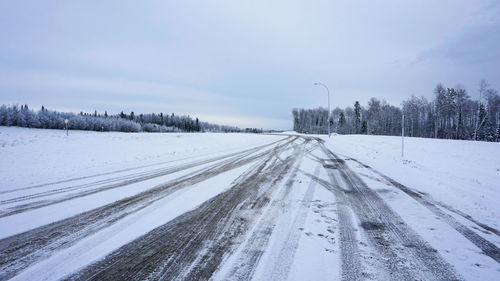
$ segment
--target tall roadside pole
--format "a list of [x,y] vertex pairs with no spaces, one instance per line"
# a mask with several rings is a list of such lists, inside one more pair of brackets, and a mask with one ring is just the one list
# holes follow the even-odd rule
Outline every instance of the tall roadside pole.
[[401,158],[404,158],[404,121],[405,117],[403,113],[402,118],[402,129],[401,134],[402,138],[401,149]]
[[325,84],[318,82],[317,82],[313,84],[316,85],[318,85],[324,87],[326,89],[328,96],[328,120],[327,118],[328,126],[328,135],[329,137],[331,136],[331,132],[330,115],[330,94],[329,89]]

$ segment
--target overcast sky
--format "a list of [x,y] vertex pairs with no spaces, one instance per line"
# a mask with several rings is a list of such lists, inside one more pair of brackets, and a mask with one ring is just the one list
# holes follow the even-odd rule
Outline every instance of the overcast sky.
[[312,85],[317,81],[329,85],[332,107],[352,105],[356,99],[365,104],[372,95],[397,106],[411,94],[431,98],[433,89],[439,81],[450,87],[460,83],[476,98],[479,79],[484,79],[497,90],[500,86],[500,1],[459,0],[377,1],[296,1],[290,0],[164,1],[0,1],[0,103],[9,104],[19,103],[77,112],[99,110],[114,113],[134,111],[138,113],[162,112],[191,115],[206,121],[243,127],[291,129],[291,108],[327,106],[327,98],[325,89]]

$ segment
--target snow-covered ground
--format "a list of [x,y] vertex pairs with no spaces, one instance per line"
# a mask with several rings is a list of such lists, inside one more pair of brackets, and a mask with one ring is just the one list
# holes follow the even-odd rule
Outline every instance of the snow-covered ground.
[[[401,138],[387,136],[341,135],[325,138],[331,150],[347,159],[353,158],[359,161],[346,161],[351,168],[362,176],[363,180],[372,188],[381,190],[380,195],[404,220],[456,267],[458,272],[467,279],[476,280],[495,280],[500,278],[500,268],[499,264],[479,251],[473,244],[440,219],[435,220],[429,219],[435,215],[410,197],[400,192],[387,192],[387,184],[381,181],[377,175],[363,166],[367,165],[419,193],[424,197],[439,204],[443,212],[467,226],[480,236],[492,242],[498,247],[500,243],[500,237],[494,233],[483,229],[477,224],[484,224],[496,230],[500,229],[500,143],[494,143],[452,140],[442,140],[405,137],[404,142],[404,158],[401,157]],[[468,216],[468,220],[463,215]]]
[[118,170],[143,166],[164,164],[168,162],[183,161],[190,159],[201,159],[205,157],[238,150],[249,146],[262,144],[278,139],[274,136],[262,136],[247,134],[181,133],[158,134],[152,133],[131,133],[109,132],[99,133],[88,131],[70,131],[68,136],[61,130],[30,129],[14,127],[0,127],[0,161],[2,177],[0,190],[5,190],[39,184],[69,178],[79,177]]
[[415,138],[405,137],[404,142],[404,158],[401,157],[401,137],[355,135],[331,136],[327,142],[331,150],[340,155],[354,158],[407,186],[430,195],[436,200],[454,207],[500,230],[500,143],[478,142],[468,141]]
[[123,273],[138,279],[185,278],[227,280],[328,280],[359,279],[378,280],[390,278],[444,279],[456,276],[469,280],[498,280],[500,276],[499,258],[500,143],[405,138],[405,158],[400,155],[401,138],[394,137],[353,135],[343,136],[307,136],[207,133],[191,134],[105,133],[78,131],[42,130],[0,126],[0,279],[35,280],[52,280],[70,276],[77,279],[117,279]]

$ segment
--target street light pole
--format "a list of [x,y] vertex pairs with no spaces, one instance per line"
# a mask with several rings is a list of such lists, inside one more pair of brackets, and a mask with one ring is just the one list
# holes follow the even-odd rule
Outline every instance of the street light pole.
[[330,115],[330,95],[329,88],[325,85],[323,83],[317,82],[313,84],[316,85],[318,85],[323,87],[327,90],[328,98],[328,130],[328,134],[329,138],[331,136],[331,132]]

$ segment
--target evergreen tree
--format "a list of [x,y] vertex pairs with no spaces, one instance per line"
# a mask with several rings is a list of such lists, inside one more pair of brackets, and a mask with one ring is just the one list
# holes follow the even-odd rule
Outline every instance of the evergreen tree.
[[339,121],[339,127],[343,128],[345,124],[345,117],[343,112],[340,112]]
[[200,127],[199,120],[200,119],[196,118],[195,123],[195,131],[199,132],[200,131]]
[[361,107],[359,101],[355,101],[354,108],[354,113],[355,117],[354,121],[355,129],[355,133],[360,133],[360,129],[361,115]]

